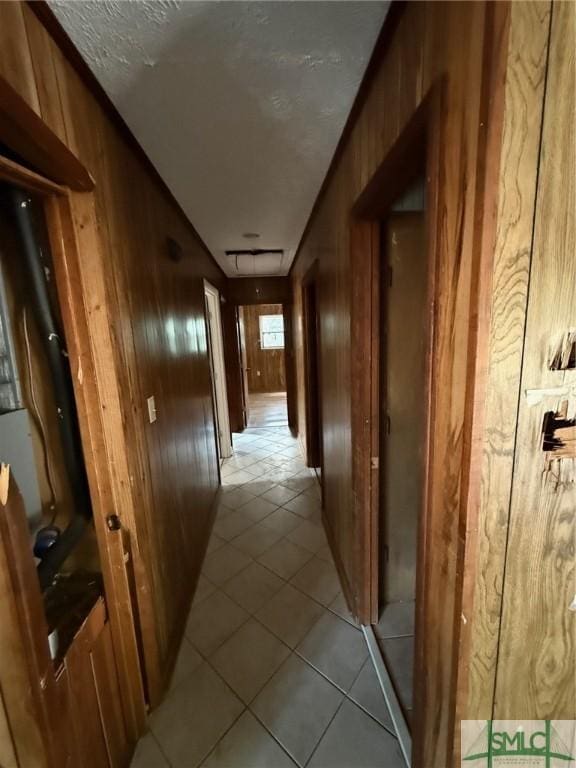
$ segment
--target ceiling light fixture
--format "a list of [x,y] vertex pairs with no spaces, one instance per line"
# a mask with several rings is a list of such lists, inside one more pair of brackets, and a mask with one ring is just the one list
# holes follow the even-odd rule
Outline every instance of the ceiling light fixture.
[[255,232],[247,232],[245,233],[241,236],[247,239],[256,239],[260,237],[260,234]]

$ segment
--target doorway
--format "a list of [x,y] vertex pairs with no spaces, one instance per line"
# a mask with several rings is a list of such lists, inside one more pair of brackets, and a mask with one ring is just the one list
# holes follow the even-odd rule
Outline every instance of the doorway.
[[282,303],[240,306],[238,320],[246,421],[247,427],[262,428],[287,427],[288,423],[284,316]]
[[229,418],[223,345],[222,324],[220,308],[220,295],[217,289],[208,282],[204,281],[208,338],[208,346],[211,372],[216,432],[216,442],[220,461],[232,455],[232,444]]
[[425,466],[427,380],[426,371],[428,336],[426,325],[428,281],[425,208],[425,181],[422,175],[395,201],[380,226],[380,371],[379,404],[380,410],[379,461],[379,558],[378,621],[376,628],[384,656],[406,719],[410,723],[413,705],[413,673],[418,535],[422,513]]
[[307,272],[302,282],[303,320],[304,325],[303,332],[306,422],[306,453],[307,465],[318,470],[321,478],[323,465],[322,456],[322,419],[320,373],[319,357],[320,353],[320,336],[318,302],[318,262],[315,262]]

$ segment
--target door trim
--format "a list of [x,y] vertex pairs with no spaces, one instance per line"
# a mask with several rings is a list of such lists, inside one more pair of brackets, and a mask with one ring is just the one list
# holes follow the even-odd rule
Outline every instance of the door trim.
[[232,444],[228,406],[228,402],[221,313],[220,308],[220,292],[211,284],[204,279],[204,290],[208,310],[206,319],[209,336],[211,368],[211,373],[215,396],[215,422],[217,429],[217,437],[218,452],[220,459],[229,458],[232,454]]
[[[134,743],[145,730],[146,716],[145,671],[149,697],[158,695],[158,653],[149,585],[142,564],[142,546],[134,526],[134,501],[125,483],[127,460],[115,365],[106,308],[104,275],[94,199],[92,192],[74,192],[47,179],[14,162],[0,158],[0,178],[42,197],[60,306],[73,376],[73,385],[93,511],[93,517],[101,562],[120,687],[120,697],[129,737]],[[127,565],[123,546],[119,550],[110,537],[105,517],[120,509],[130,561]],[[126,572],[128,566],[137,571],[141,586],[135,606]],[[90,301],[83,286],[88,279],[90,283]],[[139,647],[138,636],[143,639],[143,649]],[[100,404],[105,401],[105,410]]]
[[[304,276],[301,283],[303,316],[303,343],[305,410],[306,464],[310,467],[321,469],[321,486],[323,490],[323,471],[322,430],[320,426],[322,422],[322,397],[321,370],[320,366],[321,354],[320,348],[321,344],[317,327],[312,328],[308,295],[308,291],[313,288],[316,294],[316,321],[318,317],[318,280],[319,264],[317,259],[310,267]],[[311,372],[311,366],[312,352],[310,342],[310,337],[312,333],[316,335],[316,362],[316,380],[314,383]],[[316,397],[316,419],[313,418],[313,392]]]
[[[357,530],[356,560],[359,573],[363,574],[357,599],[358,617],[363,624],[377,623],[379,614],[380,530],[380,396],[381,271],[382,265],[381,225],[394,201],[425,167],[426,185],[427,278],[425,383],[427,417],[423,428],[423,459],[422,496],[417,541],[415,649],[414,654],[414,680],[423,680],[426,673],[424,641],[427,594],[426,583],[428,548],[429,477],[431,460],[431,426],[434,422],[432,372],[437,341],[435,337],[436,277],[439,254],[437,233],[439,188],[441,184],[442,112],[444,85],[441,80],[425,98],[384,160],[353,206],[350,224],[352,270],[351,307],[352,476]],[[424,711],[419,685],[414,685],[413,740],[420,746],[424,729]]]

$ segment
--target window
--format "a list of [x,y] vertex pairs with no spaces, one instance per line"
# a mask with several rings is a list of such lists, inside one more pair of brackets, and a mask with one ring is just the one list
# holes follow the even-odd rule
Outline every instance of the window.
[[276,315],[259,315],[260,344],[261,349],[284,349],[284,319],[281,313]]

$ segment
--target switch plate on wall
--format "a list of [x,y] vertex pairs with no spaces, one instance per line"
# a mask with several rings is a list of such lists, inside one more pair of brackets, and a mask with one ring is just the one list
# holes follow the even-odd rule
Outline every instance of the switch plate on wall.
[[152,396],[147,399],[147,405],[148,409],[149,423],[152,423],[156,421],[157,417],[155,402],[155,398],[156,397]]

